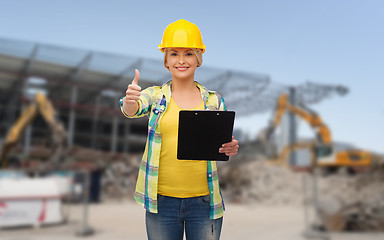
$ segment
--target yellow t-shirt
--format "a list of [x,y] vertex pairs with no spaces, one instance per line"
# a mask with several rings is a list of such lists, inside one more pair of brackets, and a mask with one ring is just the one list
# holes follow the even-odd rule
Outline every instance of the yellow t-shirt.
[[[178,132],[179,110],[185,110],[177,106],[172,97],[171,99],[168,108],[161,120],[160,128],[162,139],[159,167],[158,186],[158,194],[167,196],[183,198],[209,195],[209,192],[207,180],[207,161],[185,160],[177,160],[177,153]],[[192,109],[194,110],[204,110],[203,100],[200,105]]]

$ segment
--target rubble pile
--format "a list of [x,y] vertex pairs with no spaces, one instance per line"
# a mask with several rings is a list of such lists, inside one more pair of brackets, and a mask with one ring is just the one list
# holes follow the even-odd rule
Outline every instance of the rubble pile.
[[[329,231],[384,231],[384,173],[383,169],[372,169],[365,172],[352,175],[345,173],[337,173],[325,176],[319,175],[318,180],[319,218],[323,227]],[[313,182],[310,174],[306,172],[295,172],[283,166],[277,165],[261,160],[236,160],[238,159],[218,165],[222,191],[225,196],[226,201],[241,203],[248,203],[255,202],[270,205],[300,205],[306,203],[312,206],[314,198]],[[305,195],[303,191],[303,181],[305,181]]]
[[[378,167],[351,175],[346,172],[340,172],[329,175],[319,175],[318,180],[319,219],[326,230],[333,231],[373,231],[384,230],[384,169]],[[272,164],[261,155],[253,158],[233,158],[227,162],[218,162],[218,173],[222,192],[226,202],[247,203],[259,203],[269,205],[294,205],[313,204],[314,195],[313,180],[309,172],[296,172],[284,166]],[[141,154],[114,154],[87,148],[75,147],[68,154],[63,165],[64,169],[77,169],[84,168],[93,171],[103,169],[101,184],[102,199],[106,200],[133,199],[133,194],[139,168]],[[39,159],[44,159],[47,152],[40,149],[32,149],[32,155]],[[303,189],[306,189],[305,195]]]
[[226,200],[239,203],[244,203],[255,202],[269,204],[301,204],[303,201],[301,174],[293,172],[282,166],[272,164],[262,160],[245,160],[237,159],[223,164],[218,165],[219,177],[221,187]]
[[126,155],[125,158],[120,159],[116,161],[111,162],[106,168],[103,175],[102,184],[102,192],[104,200],[112,200],[133,199],[134,188],[136,183],[138,173],[140,165],[140,158],[137,156],[130,156]]
[[[141,154],[114,153],[78,146],[73,146],[62,161],[60,165],[61,170],[75,171],[88,170],[91,174],[95,172],[101,171],[102,175],[100,184],[101,190],[101,198],[104,200],[112,200],[133,199],[133,194],[141,159]],[[38,146],[31,149],[31,153],[28,159],[24,160],[27,164],[23,170],[31,172],[37,171],[41,174],[56,170],[52,162],[45,161],[50,154],[50,149],[43,146]]]
[[375,231],[384,230],[384,172],[380,169],[375,169],[366,172],[350,176],[345,174],[333,175],[319,179],[319,207],[320,217],[327,230],[334,231]]

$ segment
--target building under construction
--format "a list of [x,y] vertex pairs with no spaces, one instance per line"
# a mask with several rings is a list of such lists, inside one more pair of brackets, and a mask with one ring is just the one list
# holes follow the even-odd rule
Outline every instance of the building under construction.
[[[37,91],[43,93],[52,103],[67,131],[67,142],[69,146],[79,146],[113,152],[139,152],[143,150],[147,133],[146,119],[138,119],[127,121],[120,111],[118,103],[119,98],[124,96],[127,86],[133,78],[134,69],[138,68],[141,72],[140,86],[143,88],[157,84],[158,85],[170,80],[170,73],[164,69],[162,61],[137,57],[122,55],[36,43],[6,39],[0,39],[0,140],[3,141],[8,131],[18,118],[25,107],[32,102]],[[201,83],[222,91],[225,96],[229,81],[235,78],[251,81],[253,88],[260,88],[269,83],[268,75],[247,74],[220,69],[209,68],[204,66],[198,72],[197,78]],[[49,129],[41,117],[37,117],[26,131],[24,138],[20,141],[27,151],[30,146],[42,144],[49,139]]]
[[[41,92],[51,101],[57,113],[59,120],[63,122],[67,132],[67,146],[79,146],[111,152],[142,152],[145,144],[147,128],[146,119],[133,119],[127,122],[120,111],[118,103],[119,98],[125,95],[125,91],[134,76],[134,69],[139,69],[141,73],[140,84],[143,89],[153,85],[160,85],[171,79],[170,73],[164,69],[163,62],[159,60],[80,49],[45,44],[0,38],[0,143],[4,141],[6,134],[18,118],[26,106],[32,102],[36,93]],[[237,116],[263,112],[273,109],[280,94],[288,91],[291,87],[271,81],[269,75],[242,72],[203,66],[196,72],[196,79],[209,89],[217,90],[225,98],[228,109],[236,111]],[[339,90],[339,87],[327,86],[310,83],[296,87],[296,98],[303,103],[315,103]],[[24,137],[18,142],[23,142],[24,151],[28,156],[29,146],[41,145],[49,139],[49,129],[41,117],[37,117],[25,132]]]

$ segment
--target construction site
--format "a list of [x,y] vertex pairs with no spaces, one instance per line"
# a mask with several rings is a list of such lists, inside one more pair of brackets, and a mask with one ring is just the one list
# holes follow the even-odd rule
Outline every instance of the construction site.
[[[119,103],[134,75],[134,70],[138,69],[142,72],[141,89],[166,82],[172,77],[164,68],[162,61],[138,57],[86,50],[40,43],[0,38],[0,238],[5,240],[26,239],[80,239],[84,237],[91,239],[146,239],[144,218],[145,210],[133,201],[133,195],[142,155],[146,143],[148,118],[128,119],[122,114]],[[272,80],[268,74],[258,74],[203,66],[197,73],[197,79],[209,89],[216,89],[224,98],[228,109],[236,111],[236,117],[254,114],[270,114],[270,120],[249,140],[241,130],[235,129],[234,134],[240,145],[239,153],[226,162],[218,162],[219,181],[226,206],[222,239],[300,239],[369,240],[384,239],[384,158],[383,154],[353,146],[343,146],[337,142],[321,113],[315,111],[317,103],[347,96],[351,90],[347,86],[305,82],[299,85],[286,85]],[[298,123],[312,128],[313,138],[303,138],[298,135]]]

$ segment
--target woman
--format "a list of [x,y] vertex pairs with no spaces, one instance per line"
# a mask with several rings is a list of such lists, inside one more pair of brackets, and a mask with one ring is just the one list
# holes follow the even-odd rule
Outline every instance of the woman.
[[[205,50],[200,31],[197,25],[182,19],[167,26],[164,32],[163,38],[159,48],[164,54],[164,66],[172,74],[172,80],[161,86],[150,87],[142,91],[138,83],[139,77],[139,71],[135,69],[135,78],[129,86],[124,97],[120,101],[121,111],[129,118],[149,116],[149,127],[147,143],[140,168],[134,197],[136,201],[146,208],[146,224],[148,239],[153,240],[182,240],[184,231],[188,240],[219,239],[221,230],[224,207],[217,176],[216,161],[201,161],[177,160],[178,112],[182,110],[226,110],[222,97],[215,92],[209,91],[194,80],[195,71],[202,63],[202,54]],[[217,151],[228,156],[236,156],[238,149],[238,141],[234,139],[230,142],[225,144]]]

